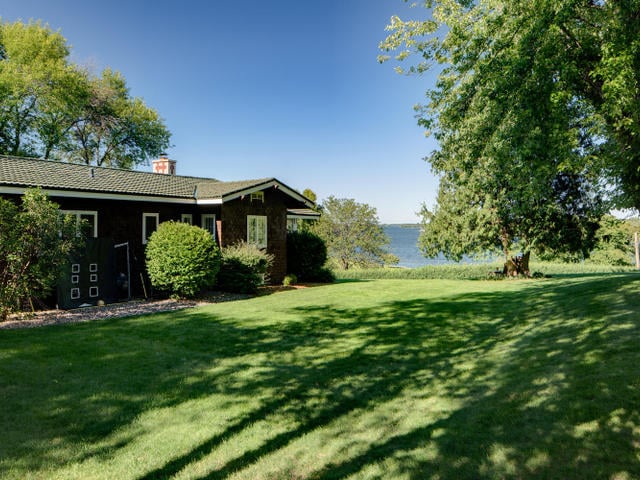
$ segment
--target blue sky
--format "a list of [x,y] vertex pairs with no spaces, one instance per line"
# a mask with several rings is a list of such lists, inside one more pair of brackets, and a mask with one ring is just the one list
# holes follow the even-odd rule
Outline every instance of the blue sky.
[[421,101],[433,78],[398,76],[390,64],[380,65],[376,60],[378,43],[385,37],[384,27],[394,13],[406,18],[418,13],[401,0],[271,0],[149,1],[0,0],[0,15],[4,21],[39,19],[62,33],[72,47],[72,61],[92,67],[97,74],[106,66],[123,73],[133,96],[141,97],[161,114],[172,134],[169,156],[177,161],[178,174],[210,177],[226,180],[275,177],[299,191],[310,187],[321,200],[331,195],[373,205],[382,223],[417,222],[421,203],[433,204],[438,183],[422,158],[436,148],[432,140],[425,138],[414,117],[413,105]]

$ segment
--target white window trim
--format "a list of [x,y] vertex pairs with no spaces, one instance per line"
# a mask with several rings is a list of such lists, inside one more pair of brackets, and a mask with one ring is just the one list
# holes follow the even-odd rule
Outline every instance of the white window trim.
[[300,224],[299,219],[294,217],[287,217],[287,231],[290,232],[296,232],[299,230]]
[[251,202],[256,201],[263,203],[264,203],[265,196],[264,191],[259,191],[255,192],[250,193],[250,200]]
[[[261,215],[247,215],[247,243],[251,243],[255,244],[259,248],[267,248],[268,242],[268,221],[267,216]],[[264,243],[259,243],[251,240],[251,221],[254,219],[263,219],[264,221],[263,226],[264,224]]]
[[76,217],[76,228],[80,228],[79,227],[81,220],[81,216],[85,215],[86,216],[92,216],[94,217],[92,237],[97,239],[98,235],[98,211],[70,210],[59,210],[64,215],[71,215]]
[[143,245],[147,244],[148,240],[146,229],[146,219],[149,218],[155,218],[156,220],[156,229],[158,228],[159,224],[159,213],[143,213],[142,216],[142,243]]
[[202,214],[201,217],[201,228],[205,229],[205,230],[209,231],[206,227],[206,220],[208,219],[212,219],[213,230],[214,231],[210,232],[215,240],[216,237],[216,215],[214,214]]
[[193,225],[193,215],[191,214],[181,214],[181,221],[182,223],[186,223],[190,225]]

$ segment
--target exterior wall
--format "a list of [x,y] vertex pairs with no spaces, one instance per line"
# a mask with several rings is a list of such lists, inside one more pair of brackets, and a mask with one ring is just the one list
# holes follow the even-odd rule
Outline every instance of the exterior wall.
[[[152,292],[146,272],[145,263],[145,246],[142,241],[142,233],[143,213],[159,213],[159,223],[171,220],[180,221],[182,214],[192,214],[193,224],[201,226],[201,214],[216,214],[218,219],[220,215],[220,206],[197,207],[196,205],[152,202],[122,201],[58,197],[51,195],[50,199],[58,204],[62,210],[97,211],[98,238],[110,238],[117,244],[128,242],[130,251],[131,275],[130,279],[133,295],[139,295],[146,292],[149,296]],[[19,202],[20,196],[16,195],[2,195],[15,202]],[[143,289],[143,280],[145,284]]]
[[222,246],[230,245],[238,242],[247,240],[247,215],[260,215],[267,216],[267,253],[274,255],[274,263],[269,275],[269,279],[272,284],[280,284],[287,272],[286,256],[287,214],[286,195],[276,189],[270,188],[264,191],[264,203],[256,200],[251,201],[250,195],[225,203],[222,207],[221,222],[222,220]]
[[201,226],[201,214],[211,213],[220,215],[220,206],[213,206],[206,208],[198,207],[194,205],[170,204],[151,202],[113,201],[95,200],[73,199],[51,196],[51,200],[59,204],[61,209],[66,210],[98,211],[98,237],[111,237],[117,243],[128,241],[139,250],[143,251],[142,232],[143,213],[159,213],[159,223],[171,220],[180,221],[182,214],[191,214],[195,225]]
[[130,256],[132,269],[130,281],[134,295],[146,294],[151,295],[152,289],[146,273],[145,260],[145,246],[142,240],[143,213],[159,213],[159,223],[171,220],[180,221],[182,214],[192,214],[193,224],[201,226],[201,213],[216,213],[214,206],[204,209],[197,209],[195,205],[169,204],[154,202],[113,201],[87,199],[77,199],[51,196],[50,200],[57,202],[62,210],[82,210],[98,212],[98,238],[112,238],[115,244],[129,242]]
[[[50,196],[51,200],[59,204],[62,210],[97,211],[98,238],[110,238],[117,244],[128,242],[132,269],[130,281],[134,296],[144,293],[151,294],[150,285],[146,275],[144,247],[142,236],[143,213],[158,213],[160,223],[171,220],[180,221],[182,214],[191,214],[194,225],[201,226],[202,214],[215,214],[219,229],[216,239],[222,247],[247,240],[247,215],[267,216],[267,252],[274,256],[274,263],[268,277],[272,284],[279,284],[287,273],[286,256],[287,209],[293,201],[289,196],[274,188],[269,188],[264,191],[264,201],[252,200],[250,195],[227,202],[223,205],[199,206],[192,204],[86,199]],[[4,195],[9,199],[19,202],[19,195]]]
[[143,213],[159,213],[159,223],[171,220],[179,221],[182,213],[192,213],[195,224],[199,219],[194,205],[167,204],[152,202],[110,201],[87,199],[75,199],[51,196],[50,200],[57,202],[62,210],[85,210],[98,212],[98,237],[111,237],[116,243],[127,242],[139,253],[143,253],[142,231]]

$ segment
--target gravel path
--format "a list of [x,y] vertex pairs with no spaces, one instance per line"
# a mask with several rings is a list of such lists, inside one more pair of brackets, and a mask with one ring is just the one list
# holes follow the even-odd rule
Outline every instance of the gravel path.
[[0,329],[33,328],[48,325],[85,322],[99,319],[120,318],[137,315],[178,310],[194,307],[198,305],[250,298],[252,295],[243,295],[218,292],[213,292],[196,301],[158,300],[154,301],[138,300],[101,306],[80,308],[71,310],[51,310],[10,316],[8,321],[0,322]]

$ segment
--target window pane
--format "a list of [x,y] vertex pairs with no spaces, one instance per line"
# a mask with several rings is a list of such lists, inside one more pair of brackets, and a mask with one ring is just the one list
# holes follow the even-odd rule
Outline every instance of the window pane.
[[211,233],[211,234],[215,239],[216,228],[215,217],[216,219],[215,215],[211,214],[203,214],[202,217],[202,222],[201,224],[202,228],[206,230]]
[[267,216],[247,216],[247,242],[255,244],[259,247],[264,248],[267,246]]
[[247,242],[250,243],[255,243],[255,222],[253,217],[248,217],[247,222]]
[[151,235],[155,230],[155,218],[153,217],[146,217],[146,229],[147,237]]
[[152,233],[156,231],[157,227],[157,218],[154,216],[145,216],[145,236],[147,240],[150,237]]
[[83,226],[85,226],[88,236],[93,237],[97,237],[96,230],[96,216],[93,214],[80,214],[80,221]]
[[97,227],[98,215],[96,211],[63,210],[59,210],[62,214],[75,220],[78,236],[81,232],[90,237],[97,237]]
[[262,217],[257,219],[257,226],[258,244],[261,245],[266,245],[266,218]]

